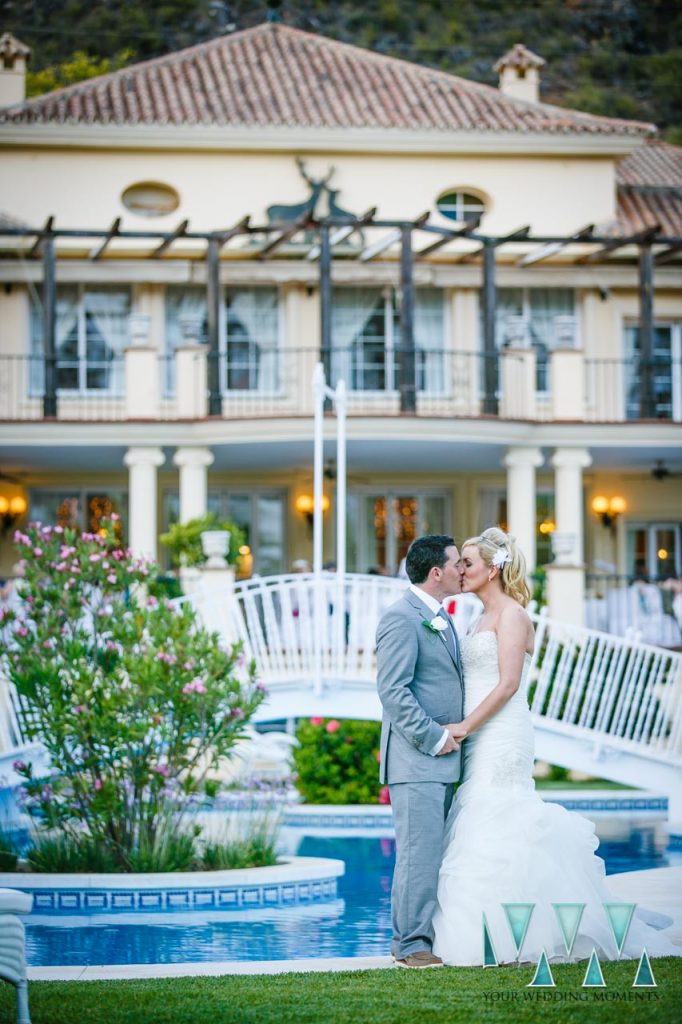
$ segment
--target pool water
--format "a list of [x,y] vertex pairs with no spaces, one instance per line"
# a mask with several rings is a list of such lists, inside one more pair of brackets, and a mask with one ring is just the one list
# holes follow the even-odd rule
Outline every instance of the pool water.
[[[110,914],[99,924],[95,918],[54,916],[54,924],[34,924],[27,918],[27,954],[30,965],[82,965],[295,959],[387,955],[390,937],[390,894],[395,847],[393,838],[292,836],[291,828],[286,852],[303,856],[336,858],[346,862],[346,875],[339,880],[338,898],[311,906],[241,912],[233,911],[180,912],[138,916]],[[682,848],[665,848],[666,838],[660,823],[633,826],[628,835],[602,839],[599,850],[609,874],[682,864]]]

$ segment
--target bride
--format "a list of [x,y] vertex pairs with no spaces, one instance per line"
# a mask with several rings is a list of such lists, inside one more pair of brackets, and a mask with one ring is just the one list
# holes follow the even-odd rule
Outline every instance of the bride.
[[[517,960],[517,952],[502,903],[535,904],[518,959],[537,962],[543,950],[549,958],[567,960],[564,940],[552,903],[586,904],[570,960],[588,958],[594,947],[600,960],[619,958],[603,904],[610,901],[603,861],[594,855],[598,843],[592,822],[553,803],[546,803],[535,791],[532,773],[534,759],[532,723],[526,695],[527,674],[534,643],[534,629],[525,609],[529,599],[524,558],[513,537],[494,527],[464,543],[461,556],[462,593],[475,593],[484,605],[482,614],[461,642],[465,692],[464,718],[460,726],[449,726],[456,739],[466,737],[462,778],[448,821],[433,924],[435,935],[433,951],[449,965],[483,964],[483,914],[498,964]],[[622,955],[638,959],[645,946],[650,956],[682,955],[682,951],[634,915]]]

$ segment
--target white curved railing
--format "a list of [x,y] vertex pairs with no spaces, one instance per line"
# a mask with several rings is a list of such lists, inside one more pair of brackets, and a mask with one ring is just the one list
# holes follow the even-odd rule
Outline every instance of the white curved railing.
[[[363,717],[376,717],[380,709],[376,695],[374,638],[377,623],[384,610],[405,592],[406,582],[387,577],[326,573],[317,579],[313,574],[296,574],[254,579],[237,583],[233,589],[202,590],[178,601],[191,600],[205,626],[218,631],[227,642],[243,641],[246,654],[256,660],[259,677],[273,694],[282,696],[270,717],[287,717],[287,701],[293,693],[298,695],[288,715],[313,714],[314,698],[324,696],[329,714]],[[578,743],[589,742],[675,767],[682,767],[682,657],[679,653],[588,629],[571,626],[534,615],[538,633],[529,676],[529,699],[537,728]],[[19,747],[23,741],[15,696],[7,681],[0,680],[0,753]],[[456,600],[455,623],[460,633],[465,630],[478,603],[466,595]]]
[[[316,695],[341,683],[375,692],[374,640],[377,622],[384,610],[405,592],[406,582],[392,578],[347,574],[343,581],[328,572],[318,580],[311,574],[258,578],[236,584],[233,593],[200,591],[190,598],[206,625],[217,630],[231,642],[242,640],[248,655],[256,659],[261,680],[273,691],[293,684]],[[682,766],[682,658],[679,653],[533,615],[537,630],[535,650],[529,672],[529,697],[536,725],[579,738],[602,737],[612,749],[615,745]],[[467,595],[456,599],[455,623],[461,635],[480,604]]]

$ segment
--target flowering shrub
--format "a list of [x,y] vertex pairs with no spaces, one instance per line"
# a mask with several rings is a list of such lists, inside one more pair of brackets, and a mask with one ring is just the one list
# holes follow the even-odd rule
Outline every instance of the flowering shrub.
[[239,646],[230,647],[198,624],[192,605],[175,606],[150,594],[146,585],[156,568],[117,546],[112,521],[105,521],[102,533],[77,535],[72,529],[35,525],[14,538],[23,556],[19,611],[3,613],[0,654],[19,695],[21,724],[27,739],[40,741],[48,751],[52,769],[50,778],[36,778],[31,764],[16,762],[14,768],[23,779],[23,802],[35,822],[76,844],[96,844],[119,870],[131,870],[142,861],[152,870],[162,869],[164,841],[170,831],[182,831],[189,811],[207,791],[212,773],[243,733],[244,727],[263,699],[265,690],[255,679],[255,664],[248,664]]
[[296,787],[305,801],[317,804],[370,804],[380,802],[379,768],[378,764],[380,733],[380,723],[364,721],[327,719],[314,717],[299,723],[296,734],[299,744],[293,751],[294,768],[297,774]]

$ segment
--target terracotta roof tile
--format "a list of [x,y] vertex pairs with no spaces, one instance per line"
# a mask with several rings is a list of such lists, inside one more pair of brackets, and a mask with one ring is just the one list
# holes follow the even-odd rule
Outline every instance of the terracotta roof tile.
[[617,170],[617,196],[618,200],[616,233],[635,233],[655,224],[660,224],[661,233],[668,236],[682,237],[682,147],[677,147],[657,140],[650,140],[619,163]]
[[619,184],[634,186],[642,185],[655,186],[671,186],[682,188],[682,148],[657,140],[652,139],[619,162],[617,170],[617,179]]
[[643,136],[652,133],[653,126],[639,122],[601,117],[540,103],[528,103],[505,96],[498,89],[282,25],[264,24],[136,65],[0,110],[0,122],[123,125],[180,124],[346,128],[426,129],[436,131],[470,131]]

